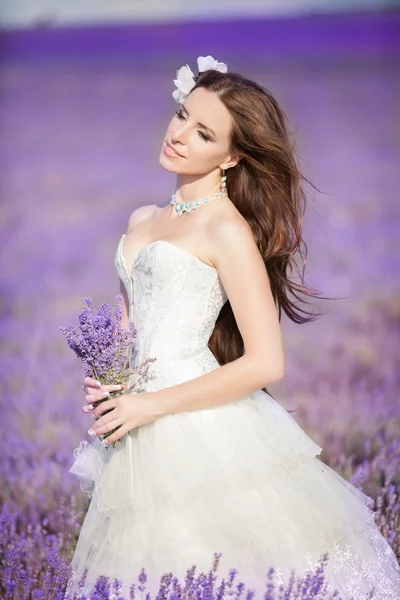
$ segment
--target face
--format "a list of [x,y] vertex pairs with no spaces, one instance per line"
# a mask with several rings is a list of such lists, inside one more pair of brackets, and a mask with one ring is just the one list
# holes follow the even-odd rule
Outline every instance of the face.
[[232,119],[228,111],[215,93],[204,88],[198,88],[189,94],[183,104],[179,106],[169,125],[164,138],[159,160],[162,167],[169,171],[183,175],[204,175],[218,168],[224,169],[235,164],[230,153],[230,136],[232,124]]

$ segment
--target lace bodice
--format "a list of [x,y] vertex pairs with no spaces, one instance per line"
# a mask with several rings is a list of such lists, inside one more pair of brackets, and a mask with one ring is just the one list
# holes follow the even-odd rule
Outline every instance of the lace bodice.
[[208,348],[208,343],[220,311],[227,299],[227,296],[215,268],[203,262],[186,250],[165,240],[154,241],[142,247],[134,259],[131,272],[129,274],[123,254],[124,233],[119,242],[115,256],[115,266],[118,275],[125,285],[129,302],[129,320],[134,323],[137,330],[136,344],[130,363],[135,365],[148,358],[155,357],[153,388],[158,389],[166,384],[171,385],[202,374],[219,366],[214,356]]

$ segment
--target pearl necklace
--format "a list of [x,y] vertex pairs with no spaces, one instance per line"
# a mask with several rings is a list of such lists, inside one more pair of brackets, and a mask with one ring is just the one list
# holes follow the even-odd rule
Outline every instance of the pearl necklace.
[[191,210],[195,210],[197,206],[199,206],[201,201],[207,203],[211,200],[215,198],[222,197],[227,195],[227,191],[226,186],[217,192],[205,198],[192,201],[184,203],[178,201],[175,194],[177,190],[174,190],[171,196],[170,203],[172,205],[174,205],[179,217],[185,212],[189,215]]

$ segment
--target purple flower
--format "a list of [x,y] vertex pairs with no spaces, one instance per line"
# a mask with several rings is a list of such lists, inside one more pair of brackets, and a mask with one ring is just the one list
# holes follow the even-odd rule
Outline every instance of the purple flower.
[[[136,368],[129,368],[129,353],[133,347],[137,334],[134,324],[130,322],[128,331],[122,324],[122,297],[120,293],[117,297],[117,304],[115,308],[111,307],[108,303],[104,303],[94,311],[90,297],[84,299],[86,306],[78,315],[79,328],[77,329],[71,325],[59,327],[59,331],[63,333],[69,346],[81,360],[84,374],[98,380],[104,385],[126,383],[136,371],[142,378],[146,373],[146,367],[156,359],[150,358]],[[120,391],[115,391],[106,398],[93,403],[94,405],[122,394]],[[116,431],[118,427],[98,437],[103,440]],[[135,387],[129,385],[122,393],[127,394]],[[104,412],[103,416],[108,413],[111,409]],[[116,442],[112,442],[113,448]]]
[[78,314],[79,330],[70,325],[58,329],[64,334],[69,346],[81,360],[85,375],[99,379],[104,384],[111,384],[126,374],[128,361],[128,351],[134,343],[137,333],[133,323],[129,323],[129,330],[125,329],[122,324],[122,295],[118,294],[117,299],[117,305],[114,310],[108,303],[103,303],[97,310],[93,310],[91,298],[85,298],[86,307]]

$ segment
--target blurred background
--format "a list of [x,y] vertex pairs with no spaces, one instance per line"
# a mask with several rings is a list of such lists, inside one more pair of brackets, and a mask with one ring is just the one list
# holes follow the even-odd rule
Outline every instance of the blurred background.
[[[90,418],[82,413],[81,369],[57,328],[68,323],[73,325],[87,295],[97,304],[114,301],[120,285],[113,265],[116,248],[133,208],[147,203],[167,204],[175,179],[157,164],[161,141],[176,105],[172,98],[176,70],[186,63],[195,71],[198,55],[210,55],[272,91],[286,113],[301,170],[317,189],[308,186],[308,208],[303,230],[309,253],[304,283],[337,300],[315,302],[316,309],[327,313],[315,322],[300,326],[283,319],[286,366],[285,379],[269,389],[324,449],[323,458],[346,476],[356,478],[357,465],[383,451],[399,437],[400,225],[400,1],[377,0],[193,0],[186,2],[175,0],[2,0],[0,7],[0,237],[1,251],[0,306],[3,415],[7,423],[0,460],[11,484],[4,488],[7,499],[27,507],[46,486],[56,494],[77,495],[78,504],[84,502],[77,481],[68,474],[73,449],[86,434]],[[41,502],[51,513],[51,501],[46,495]],[[11,468],[12,457],[19,455],[19,466]]]

